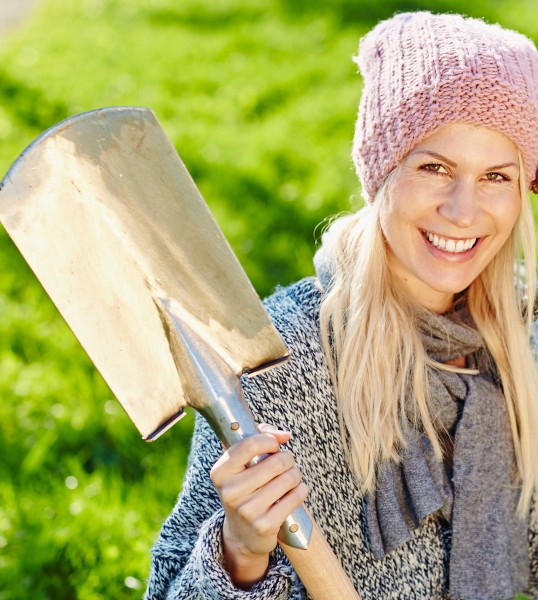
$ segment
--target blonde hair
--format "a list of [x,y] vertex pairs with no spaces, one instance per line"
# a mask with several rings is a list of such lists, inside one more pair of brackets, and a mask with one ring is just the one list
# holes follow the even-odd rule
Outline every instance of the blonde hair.
[[[337,396],[340,427],[348,460],[364,493],[375,489],[377,464],[386,460],[398,461],[405,441],[402,425],[409,416],[424,429],[438,458],[442,459],[442,450],[427,398],[427,367],[448,368],[435,363],[427,356],[414,322],[415,307],[411,299],[393,283],[389,270],[385,243],[379,220],[379,209],[386,200],[393,173],[382,185],[373,203],[354,214],[338,218],[323,237],[332,261],[333,281],[322,302],[320,314],[322,338]],[[533,492],[538,486],[538,405],[535,395],[538,388],[538,374],[529,343],[535,296],[535,276],[536,268],[534,223],[522,169],[520,173],[521,211],[511,235],[497,255],[468,289],[469,310],[499,370],[509,416],[522,491],[519,509],[522,516],[528,508]],[[406,405],[409,388],[414,392],[415,404],[411,407]],[[514,260],[517,265],[514,284]]]

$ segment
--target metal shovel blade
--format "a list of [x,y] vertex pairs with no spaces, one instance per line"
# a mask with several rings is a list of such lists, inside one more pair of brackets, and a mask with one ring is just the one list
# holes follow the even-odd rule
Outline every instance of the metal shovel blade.
[[186,405],[196,407],[196,399],[184,385],[187,379],[171,350],[170,332],[161,307],[170,306],[176,321],[182,321],[197,338],[209,345],[234,375],[263,368],[286,358],[288,351],[269,320],[253,288],[221,232],[176,151],[149,108],[118,107],[98,110],[73,117],[48,130],[25,150],[4,178],[0,194],[0,219],[31,268],[144,438],[153,439],[178,419]]

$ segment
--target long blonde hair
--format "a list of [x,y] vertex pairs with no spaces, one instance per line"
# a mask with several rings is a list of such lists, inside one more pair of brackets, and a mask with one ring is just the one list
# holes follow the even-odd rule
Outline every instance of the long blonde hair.
[[[349,462],[364,493],[373,490],[376,483],[376,467],[383,460],[400,461],[400,449],[405,445],[402,423],[409,417],[408,390],[412,389],[415,398],[414,417],[430,440],[436,456],[442,459],[442,450],[429,405],[426,379],[427,367],[433,363],[427,355],[415,326],[413,302],[393,284],[387,260],[386,247],[379,220],[379,209],[386,200],[391,181],[390,175],[385,181],[372,204],[353,214],[336,219],[324,236],[324,245],[331,257],[333,273],[332,283],[322,302],[320,315],[322,338],[337,396],[340,427]],[[522,481],[522,491],[519,509],[522,516],[528,508],[533,491],[538,489],[538,374],[529,344],[535,297],[535,274],[536,270],[534,222],[522,169],[520,174],[522,206],[518,220],[510,237],[493,260],[468,289],[468,301],[471,314],[498,368],[508,409],[519,475]],[[515,271],[516,283],[514,287],[514,261],[518,266]]]

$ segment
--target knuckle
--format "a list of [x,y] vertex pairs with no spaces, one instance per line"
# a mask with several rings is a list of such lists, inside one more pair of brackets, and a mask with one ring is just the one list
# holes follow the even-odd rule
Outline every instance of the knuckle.
[[292,468],[283,473],[281,476],[283,483],[290,489],[294,488],[300,483],[301,477],[299,470],[296,468]]
[[279,448],[279,444],[277,440],[273,434],[265,432],[258,435],[258,442],[262,445],[264,452],[277,452]]
[[254,517],[252,507],[247,502],[236,507],[235,510],[240,519],[248,523],[253,523]]
[[271,473],[274,477],[278,476],[292,468],[294,464],[294,459],[290,452],[282,451],[283,452],[278,452],[272,455],[269,459],[271,467]]
[[253,522],[253,528],[256,533],[259,537],[266,537],[274,533],[274,529],[272,525],[268,520],[264,518],[260,518]]
[[215,486],[216,488],[220,487],[222,480],[221,474],[219,469],[220,465],[217,462],[212,468],[210,472],[210,476],[211,480]]
[[248,437],[240,442],[243,451],[251,457],[253,457],[259,454],[261,450],[260,449],[262,446],[262,439],[263,434],[259,434]]
[[235,509],[236,501],[237,501],[234,493],[226,487],[225,487],[220,490],[220,494],[221,501],[224,507],[228,508]]
[[295,463],[293,455],[288,451],[280,451],[282,452],[278,452],[276,456],[278,456],[279,462],[283,469],[288,469],[292,467]]
[[239,442],[237,447],[242,449],[248,453],[250,453],[256,450],[258,436],[254,435],[245,439],[240,442]]
[[228,448],[224,454],[228,456],[229,460],[233,461],[236,457],[242,453],[242,448],[244,448],[245,443],[245,439],[235,443]]

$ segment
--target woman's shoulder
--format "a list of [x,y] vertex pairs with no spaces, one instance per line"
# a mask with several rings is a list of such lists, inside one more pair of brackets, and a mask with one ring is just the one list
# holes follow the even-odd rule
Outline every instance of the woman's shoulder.
[[[301,382],[307,387],[311,379],[318,379],[327,372],[327,381],[328,375],[321,339],[319,325],[319,308],[321,300],[321,294],[313,277],[308,277],[285,287],[281,287],[263,301],[267,311],[289,352],[289,359],[276,368],[261,373],[255,377],[243,379],[244,386],[250,394],[265,393],[268,389],[272,390],[271,395],[276,396]],[[296,389],[294,395],[306,394],[305,390]]]
[[285,287],[278,287],[273,294],[266,298],[263,303],[266,310],[285,342],[292,343],[303,335],[309,335],[319,331],[319,310],[321,299],[321,294],[318,288],[314,277],[307,277]]
[[319,289],[316,284],[316,278],[312,276],[306,277],[286,286],[277,286],[274,292],[263,300],[263,304],[269,312],[279,311],[286,308],[291,309],[311,310],[313,308],[319,308],[321,296]]

